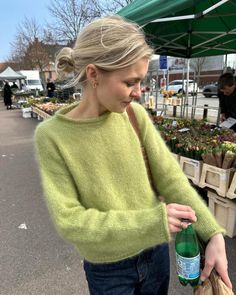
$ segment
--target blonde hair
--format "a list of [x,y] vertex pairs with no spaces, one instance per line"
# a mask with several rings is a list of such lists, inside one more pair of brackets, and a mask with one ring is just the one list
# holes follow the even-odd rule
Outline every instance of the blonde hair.
[[126,20],[119,16],[110,16],[95,20],[84,28],[80,33],[73,49],[66,47],[59,52],[56,58],[56,70],[59,77],[64,78],[67,73],[74,73],[74,77],[71,81],[69,85],[74,86],[79,83],[82,83],[86,81],[86,67],[88,64],[92,64],[105,71],[113,71],[124,68],[133,64],[138,60],[144,57],[150,59],[153,53],[153,49],[146,43],[145,37],[143,32],[139,26]]

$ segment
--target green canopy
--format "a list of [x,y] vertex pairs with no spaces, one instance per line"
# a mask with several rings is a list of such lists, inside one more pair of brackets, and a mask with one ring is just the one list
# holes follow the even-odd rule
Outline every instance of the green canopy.
[[141,25],[145,32],[148,39],[155,49],[156,54],[187,58],[191,58],[236,53],[236,0],[158,0],[136,0],[118,12],[118,14]]

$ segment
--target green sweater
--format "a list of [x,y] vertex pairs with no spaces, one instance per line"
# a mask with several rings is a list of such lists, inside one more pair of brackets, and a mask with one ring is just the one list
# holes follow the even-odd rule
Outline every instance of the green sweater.
[[[171,237],[168,227],[166,205],[158,200],[150,186],[138,138],[133,128],[130,124],[126,113],[106,113],[97,118],[78,120],[68,118],[64,114],[73,108],[75,103],[59,111],[51,118],[43,122],[37,127],[35,136],[37,157],[40,169],[47,206],[57,229],[62,237],[76,246],[83,257],[92,262],[112,262],[136,255],[144,249],[170,241]],[[204,203],[189,183],[176,161],[156,130],[143,107],[137,104],[132,104],[141,129],[143,143],[147,151],[153,178],[157,189],[164,198],[166,203],[177,203],[190,205],[196,212],[198,220],[194,226],[204,240],[208,240],[212,235],[224,231],[217,223]]]

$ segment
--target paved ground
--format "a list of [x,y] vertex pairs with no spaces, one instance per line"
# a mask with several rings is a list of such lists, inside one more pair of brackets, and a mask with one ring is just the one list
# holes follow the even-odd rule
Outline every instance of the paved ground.
[[[51,223],[43,200],[39,177],[33,151],[33,134],[38,123],[37,119],[22,119],[20,110],[14,110],[6,111],[0,99],[0,231],[1,235],[0,242],[0,295],[87,295],[88,293],[80,256],[75,249],[58,237]],[[183,295],[192,294],[191,289],[180,286],[177,280],[175,272],[173,244],[171,244],[171,270],[170,295]],[[228,252],[230,273],[235,289],[236,287],[236,239],[225,238]]]

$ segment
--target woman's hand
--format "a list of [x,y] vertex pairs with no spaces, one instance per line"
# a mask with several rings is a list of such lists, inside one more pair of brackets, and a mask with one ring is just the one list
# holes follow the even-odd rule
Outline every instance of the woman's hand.
[[191,207],[184,205],[172,203],[167,205],[166,206],[167,210],[167,214],[169,229],[171,233],[179,232],[180,231],[188,226],[188,224],[184,222],[182,222],[182,219],[187,219],[191,221],[192,222],[196,222],[197,220],[195,213],[195,212]]
[[215,269],[221,278],[228,287],[232,289],[232,284],[229,277],[228,272],[228,263],[226,255],[225,244],[224,238],[222,234],[215,234],[209,241],[206,248],[205,255],[205,265],[203,270],[202,271],[201,275],[200,280],[203,281],[207,278],[208,278],[213,268],[215,268]]
[[220,117],[220,121],[223,122],[226,120],[226,117],[224,113],[221,113]]

